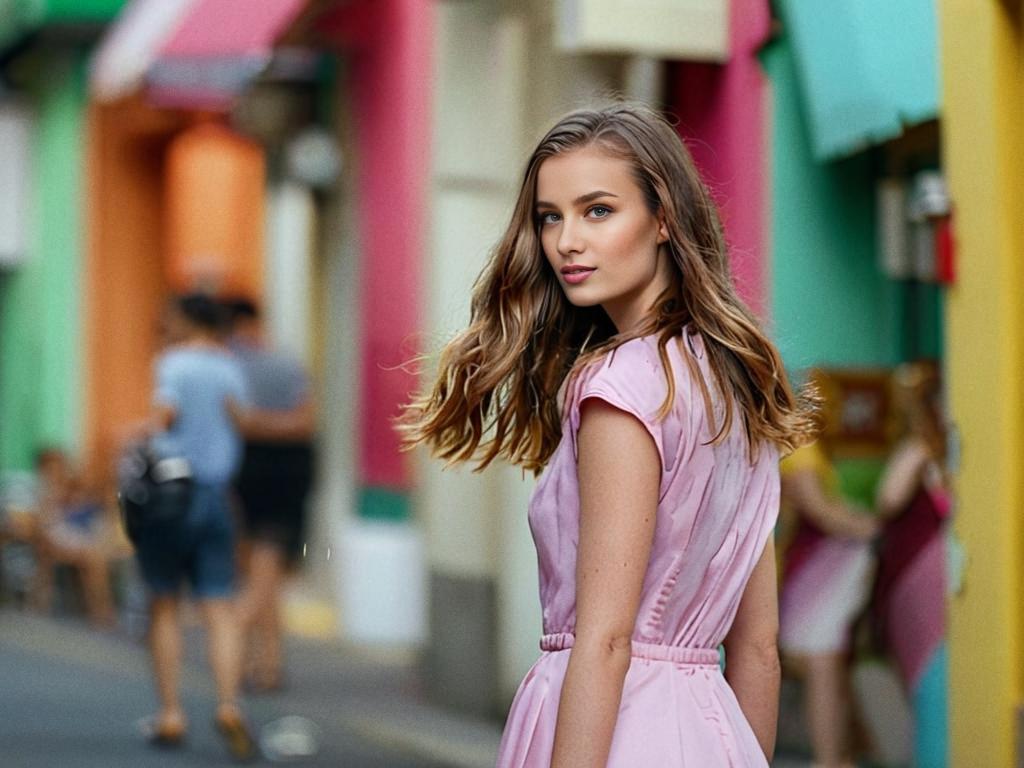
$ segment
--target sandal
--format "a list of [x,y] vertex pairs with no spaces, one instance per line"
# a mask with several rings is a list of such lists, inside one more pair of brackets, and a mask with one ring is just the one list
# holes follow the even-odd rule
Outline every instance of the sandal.
[[160,729],[162,730],[156,730],[148,736],[147,741],[152,746],[163,749],[175,749],[181,747],[185,741],[185,730]]
[[138,728],[149,745],[156,748],[165,749],[175,749],[180,747],[184,744],[187,730],[184,726],[157,725],[157,718],[153,716],[139,721]]
[[231,756],[238,761],[247,761],[253,759],[256,755],[256,746],[251,733],[243,718],[238,714],[225,717],[218,715],[214,721],[215,728],[224,741]]

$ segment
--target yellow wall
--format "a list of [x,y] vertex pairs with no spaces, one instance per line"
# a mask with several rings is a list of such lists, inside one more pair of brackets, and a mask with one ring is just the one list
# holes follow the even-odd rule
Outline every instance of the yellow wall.
[[1024,70],[1022,66],[1019,4],[995,0],[940,0],[944,153],[955,209],[958,278],[947,303],[947,341],[951,411],[960,431],[962,459],[957,478],[957,504],[954,528],[967,556],[961,589],[950,601],[950,685],[952,766],[997,768],[1014,765],[1015,709],[1022,697],[1021,643],[1024,598],[1021,538],[1024,507],[1024,311],[1022,307],[1021,206],[1024,201]]

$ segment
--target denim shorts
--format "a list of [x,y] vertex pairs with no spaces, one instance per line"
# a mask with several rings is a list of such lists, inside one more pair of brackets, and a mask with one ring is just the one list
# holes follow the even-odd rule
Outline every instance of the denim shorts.
[[187,580],[194,596],[201,599],[225,598],[233,594],[235,587],[235,540],[228,498],[228,486],[195,484],[188,513],[184,520],[145,527],[140,533],[137,549],[137,556],[143,579],[152,593],[158,596],[177,595],[183,582]]

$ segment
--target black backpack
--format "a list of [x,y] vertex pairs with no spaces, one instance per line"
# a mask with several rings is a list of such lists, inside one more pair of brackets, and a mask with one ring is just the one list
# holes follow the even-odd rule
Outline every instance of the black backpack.
[[194,482],[188,460],[182,457],[159,457],[147,440],[130,445],[118,460],[118,500],[124,529],[130,541],[137,546],[143,530],[166,530],[183,524],[191,502]]

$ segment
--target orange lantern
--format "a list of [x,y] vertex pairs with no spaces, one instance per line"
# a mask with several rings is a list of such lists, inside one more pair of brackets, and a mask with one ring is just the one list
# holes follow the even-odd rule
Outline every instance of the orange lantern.
[[265,185],[266,169],[263,149],[255,142],[218,123],[209,122],[199,124],[179,134],[168,147],[166,175],[166,233],[168,282],[176,290],[204,289],[220,295],[243,295],[258,299],[262,295],[264,253]]

